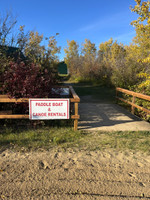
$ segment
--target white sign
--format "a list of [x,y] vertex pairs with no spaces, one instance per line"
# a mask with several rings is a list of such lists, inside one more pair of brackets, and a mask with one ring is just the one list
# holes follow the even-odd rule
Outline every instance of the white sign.
[[69,119],[69,99],[29,99],[29,118],[33,120],[42,120],[49,119],[47,120],[54,119]]

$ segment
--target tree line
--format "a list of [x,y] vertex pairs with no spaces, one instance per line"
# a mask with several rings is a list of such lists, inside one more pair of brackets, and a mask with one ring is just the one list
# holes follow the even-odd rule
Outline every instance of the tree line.
[[59,51],[60,53],[60,48],[57,44],[56,38],[58,34],[54,36],[44,37],[44,35],[40,34],[36,31],[30,31],[26,32],[24,25],[19,27],[19,28],[14,35],[14,29],[16,30],[17,21],[10,12],[7,12],[4,17],[0,17],[0,88],[4,94],[5,92],[12,97],[18,98],[25,97],[29,98],[34,97],[47,97],[51,95],[51,88],[58,83],[58,78],[57,70],[58,56]]
[[[150,2],[148,1],[135,0],[136,4],[134,7],[130,7],[131,11],[138,14],[138,19],[130,23],[135,27],[136,35],[133,39],[133,42],[129,45],[124,45],[113,40],[112,38],[107,41],[100,44],[98,48],[88,39],[85,40],[81,48],[75,40],[67,41],[67,46],[64,50],[66,55],[64,59],[68,67],[71,78],[80,81],[88,81],[97,82],[101,84],[112,85],[130,89],[150,95]],[[16,28],[17,20],[13,17],[11,13],[7,13],[3,19],[0,15],[0,74],[1,88],[12,96],[20,97],[31,96],[38,96],[35,91],[39,91],[40,96],[42,95],[42,91],[46,88],[45,95],[47,95],[49,86],[52,85],[57,84],[58,80],[57,69],[57,65],[59,61],[58,57],[58,53],[60,53],[60,48],[57,44],[57,37],[58,33],[54,36],[45,37],[43,34],[40,34],[36,31],[25,31],[25,26],[20,26],[16,34],[13,33],[13,29]],[[17,58],[6,53],[9,46],[17,47],[18,51]],[[30,90],[34,92],[29,94],[29,85],[34,87]],[[18,86],[21,79],[23,87]],[[24,59],[21,58],[21,52],[23,53]]]
[[96,48],[96,45],[86,38],[81,47],[79,45],[75,40],[67,41],[67,47],[63,50],[65,50],[65,61],[68,65],[69,71],[73,79],[80,81],[95,81],[99,83],[109,85],[113,85],[134,90],[150,95],[150,2],[148,1],[135,0],[136,4],[134,7],[130,7],[131,11],[137,13],[139,17],[134,21],[130,23],[135,27],[136,35],[130,45],[124,45],[113,40],[112,38],[107,41],[100,44],[98,48]]

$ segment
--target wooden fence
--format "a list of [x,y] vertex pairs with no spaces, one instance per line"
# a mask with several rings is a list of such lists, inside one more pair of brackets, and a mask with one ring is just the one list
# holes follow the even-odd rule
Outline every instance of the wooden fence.
[[[70,109],[73,109],[73,114],[72,112],[71,119],[75,120],[74,121],[74,130],[76,131],[78,127],[78,121],[80,117],[78,113],[78,105],[80,101],[80,99],[74,90],[72,86],[63,86],[65,87],[60,86],[60,88],[67,88],[69,89],[69,93],[70,105],[71,103]],[[29,114],[12,114],[11,110],[6,110],[8,111],[0,111],[0,119],[29,119]],[[29,98],[23,98],[17,99],[13,98],[9,98],[8,95],[0,95],[0,103],[29,103]]]
[[[135,103],[136,97],[142,99],[149,101],[150,101],[150,96],[139,93],[138,93],[128,90],[122,88],[118,88],[117,86],[116,91],[116,98],[126,103],[131,105],[131,111],[133,115],[135,111],[135,108],[137,108],[149,114],[150,114],[150,110],[147,109],[143,107],[136,104]],[[118,95],[118,91],[119,92],[132,96],[132,102],[129,101],[119,97]]]

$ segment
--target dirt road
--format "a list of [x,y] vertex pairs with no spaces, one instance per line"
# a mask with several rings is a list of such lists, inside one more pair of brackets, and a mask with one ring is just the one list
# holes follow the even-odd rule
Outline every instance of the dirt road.
[[118,152],[114,150],[94,151],[90,152],[86,150],[81,151],[68,149],[65,153],[63,150],[55,150],[39,152],[17,153],[7,150],[0,154],[0,199],[23,200],[33,199],[40,200],[44,199],[57,200],[67,200],[71,199],[78,200],[86,199],[88,200],[93,199],[112,200],[129,199],[133,200],[146,199],[150,199],[150,156],[141,153],[125,152]]

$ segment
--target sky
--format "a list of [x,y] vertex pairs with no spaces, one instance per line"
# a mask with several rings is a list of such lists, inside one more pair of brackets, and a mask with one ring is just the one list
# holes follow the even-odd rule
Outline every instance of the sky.
[[11,11],[17,19],[17,23],[18,27],[21,25],[25,25],[26,31],[32,30],[37,31],[47,37],[55,35],[56,33],[60,33],[56,38],[59,46],[61,46],[61,52],[59,56],[60,60],[63,60],[64,56],[64,49],[67,45],[67,40],[74,40],[81,46],[85,39],[91,40],[94,44],[95,42],[97,49],[100,43],[107,41],[111,38],[126,45],[130,44],[132,40],[135,35],[135,30],[129,23],[137,18],[136,14],[131,12],[130,8],[129,10],[130,5],[135,6],[135,0],[0,0],[0,14],[3,15],[7,11]]

